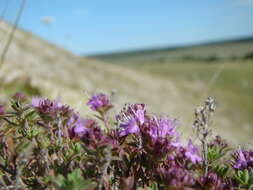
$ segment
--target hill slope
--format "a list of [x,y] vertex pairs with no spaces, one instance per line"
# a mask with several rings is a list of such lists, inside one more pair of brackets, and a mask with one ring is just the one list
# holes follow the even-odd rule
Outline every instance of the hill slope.
[[[102,91],[109,92],[115,89],[117,90],[116,103],[120,106],[127,102],[146,102],[152,111],[160,113],[168,113],[175,117],[179,118],[181,122],[181,130],[185,136],[190,133],[194,107],[201,102],[205,98],[200,93],[197,99],[188,94],[192,94],[192,89],[197,88],[199,84],[194,82],[190,88],[186,89],[184,83],[178,82],[174,77],[164,78],[145,71],[139,68],[129,68],[116,65],[106,64],[100,61],[87,58],[80,58],[54,45],[48,43],[40,39],[25,31],[18,30],[12,43],[8,53],[5,65],[0,69],[1,91],[1,97],[2,99],[17,89],[21,89],[28,86],[34,93],[38,93],[53,98],[61,97],[62,101],[71,105],[82,112],[85,110],[85,101],[88,99],[82,91],[95,92]],[[223,126],[216,129],[233,142],[247,142],[251,137],[252,131],[251,124],[248,120],[242,117],[240,121],[240,128],[238,128],[238,121],[223,111],[229,104],[221,102],[218,113],[214,121],[216,126]],[[10,31],[10,25],[0,22],[0,50],[2,50],[5,41]]]
[[[104,91],[109,93],[113,90],[117,90],[116,101],[121,105],[127,102],[132,101],[145,102],[150,105],[156,111],[162,112],[169,111],[173,112],[177,109],[176,106],[167,106],[163,104],[158,105],[159,101],[155,95],[163,93],[169,99],[173,100],[174,102],[179,101],[178,95],[178,91],[174,84],[168,82],[164,83],[162,79],[152,79],[149,75],[141,74],[133,70],[114,65],[107,65],[102,62],[91,59],[84,59],[53,45],[46,42],[24,31],[18,30],[12,43],[7,56],[6,62],[0,72],[1,79],[2,83],[15,85],[22,81],[29,81],[32,87],[39,90],[42,94],[54,98],[60,96],[63,101],[77,107],[84,104],[87,98],[83,91],[85,90],[91,93],[95,92]],[[6,40],[7,36],[10,31],[10,26],[5,23],[0,23],[0,33],[1,39]],[[8,93],[9,88],[3,88],[2,91]],[[4,42],[3,40],[0,45],[2,51]],[[13,88],[9,91],[13,92]]]

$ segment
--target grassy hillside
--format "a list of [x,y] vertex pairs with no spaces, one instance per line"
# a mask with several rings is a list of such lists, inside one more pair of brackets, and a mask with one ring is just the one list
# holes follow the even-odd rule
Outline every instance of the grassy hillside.
[[[5,64],[0,70],[1,91],[0,98],[0,103],[5,101],[7,96],[17,90],[24,90],[31,95],[40,94],[53,98],[61,97],[62,101],[71,105],[81,112],[85,112],[87,97],[84,92],[85,90],[91,93],[101,91],[110,93],[113,89],[117,92],[114,100],[119,107],[125,103],[130,102],[142,102],[147,103],[151,112],[167,113],[174,117],[179,118],[181,125],[181,130],[183,134],[188,136],[191,131],[191,126],[193,118],[193,110],[195,106],[201,104],[207,94],[213,95],[212,91],[205,94],[204,92],[208,83],[217,69],[218,63],[209,66],[193,62],[191,64],[168,64],[165,62],[154,65],[158,61],[144,61],[142,65],[132,64],[136,62],[127,60],[125,63],[131,63],[129,67],[113,64],[106,64],[101,60],[90,58],[82,58],[52,44],[46,42],[25,31],[18,30],[9,50]],[[252,86],[251,78],[253,69],[251,69],[250,63],[240,64],[230,64],[231,69],[226,71],[227,76],[218,80],[224,80],[224,87],[221,82],[215,95],[218,100],[218,112],[215,118],[214,123],[216,127],[216,132],[222,133],[233,142],[237,143],[239,142],[244,143],[251,139],[253,131],[252,126],[252,120],[250,116],[253,112],[251,103],[252,91],[248,91]],[[0,22],[0,48],[1,52],[11,28],[7,23]],[[244,80],[235,87],[233,82],[226,83],[233,79],[237,80],[240,76]],[[149,60],[156,56],[150,55],[143,55],[141,60]],[[244,90],[238,88],[242,82],[246,89]],[[240,75],[237,74],[238,69],[242,70]],[[197,73],[191,76],[190,72]],[[243,95],[247,91],[248,95]]]
[[[170,100],[176,102],[180,102],[179,93],[176,86],[171,83],[164,83],[164,79],[155,79],[146,74],[139,74],[139,72],[129,69],[114,65],[107,65],[100,61],[78,57],[56,46],[46,42],[24,31],[18,30],[12,43],[4,66],[0,71],[1,89],[1,98],[7,97],[7,94],[11,94],[17,89],[26,88],[28,92],[31,87],[43,95],[53,98],[60,96],[63,101],[73,106],[83,112],[87,99],[84,90],[90,93],[103,91],[109,93],[114,90],[116,94],[115,100],[120,107],[127,102],[144,102],[150,105],[151,110],[157,111],[161,113],[168,112],[176,116],[176,110],[180,110],[180,106],[174,105],[170,105],[169,101],[165,104],[160,104],[156,96],[162,93]],[[10,27],[8,24],[1,22],[0,27],[0,35],[2,40],[0,44],[1,51],[10,31]],[[192,107],[188,110],[192,112]],[[149,85],[145,85],[147,81]]]

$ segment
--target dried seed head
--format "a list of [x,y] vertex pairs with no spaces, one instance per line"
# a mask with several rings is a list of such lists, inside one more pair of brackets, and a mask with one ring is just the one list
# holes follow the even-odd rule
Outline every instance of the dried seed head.
[[215,101],[214,98],[210,97],[208,97],[205,102],[205,104],[208,108],[209,111],[214,112],[216,107],[215,105]]

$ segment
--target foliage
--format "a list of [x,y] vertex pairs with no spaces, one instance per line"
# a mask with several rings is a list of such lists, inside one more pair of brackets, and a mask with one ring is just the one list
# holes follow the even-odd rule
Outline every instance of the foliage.
[[201,109],[197,109],[194,125],[202,146],[200,150],[190,138],[187,145],[182,144],[177,129],[177,120],[166,116],[161,116],[149,113],[144,104],[127,104],[114,118],[110,117],[113,107],[109,97],[102,93],[92,96],[87,103],[94,113],[94,117],[83,118],[79,113],[59,101],[35,97],[30,103],[22,93],[16,93],[10,101],[10,110],[0,105],[0,186],[5,189],[51,189],[55,190],[114,189],[132,190],[137,189],[181,190],[185,189],[216,190],[253,189],[253,150],[240,149],[232,150],[224,139],[218,136],[213,139],[210,134],[211,130],[209,122],[210,116],[209,111],[214,112],[214,100],[209,98]]

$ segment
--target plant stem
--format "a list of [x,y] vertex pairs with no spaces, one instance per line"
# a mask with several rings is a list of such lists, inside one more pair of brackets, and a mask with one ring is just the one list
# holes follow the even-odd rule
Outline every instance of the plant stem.
[[22,0],[22,2],[17,14],[12,30],[7,42],[3,50],[2,54],[0,58],[0,69],[4,63],[5,59],[7,53],[9,48],[12,41],[17,28],[19,22],[22,15],[23,11],[25,7],[26,0]]

